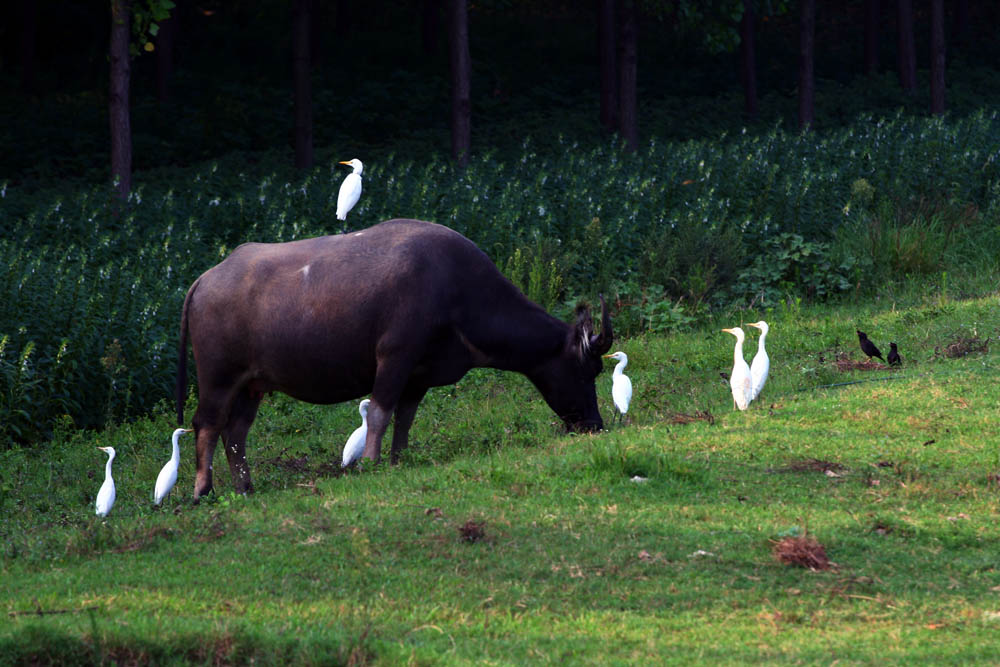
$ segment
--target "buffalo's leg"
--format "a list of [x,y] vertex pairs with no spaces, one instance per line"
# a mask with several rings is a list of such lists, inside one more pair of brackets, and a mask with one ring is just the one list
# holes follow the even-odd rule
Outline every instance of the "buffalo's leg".
[[212,463],[216,443],[221,430],[212,425],[206,424],[200,420],[197,412],[192,422],[196,433],[196,475],[194,489],[194,501],[197,502],[200,498],[213,490],[212,471]]
[[398,346],[386,341],[380,343],[376,350],[377,370],[367,417],[368,427],[363,457],[379,462],[381,455],[381,445],[386,429],[407,384],[414,361],[404,353],[398,353],[402,349],[412,349],[414,341],[410,340],[408,345]]
[[408,443],[408,434],[415,417],[419,404],[427,392],[427,387],[414,388],[410,385],[399,399],[395,410],[394,429],[390,453],[390,462],[394,465],[398,463],[399,456]]
[[373,397],[369,406],[367,417],[367,433],[365,447],[362,456],[377,462],[381,459],[381,442],[393,413],[394,405],[385,406]]
[[204,380],[199,389],[199,404],[192,421],[196,436],[196,475],[194,489],[194,501],[213,491],[212,467],[215,448],[219,437],[228,419],[229,407],[233,399],[232,394]]
[[244,494],[253,492],[254,490],[245,454],[246,437],[256,416],[263,395],[258,392],[252,392],[245,387],[237,395],[230,410],[228,422],[222,433],[222,438],[231,473],[234,489],[237,493]]

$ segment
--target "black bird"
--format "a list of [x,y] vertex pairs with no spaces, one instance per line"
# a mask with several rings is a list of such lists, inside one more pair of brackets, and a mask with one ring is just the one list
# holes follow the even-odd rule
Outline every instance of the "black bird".
[[891,342],[890,345],[891,349],[887,357],[889,366],[896,366],[901,365],[901,358],[898,352],[897,345],[895,342]]
[[880,350],[868,339],[866,334],[860,330],[856,330],[862,352],[867,356],[870,361],[872,357],[878,358],[885,364],[885,360],[881,355]]

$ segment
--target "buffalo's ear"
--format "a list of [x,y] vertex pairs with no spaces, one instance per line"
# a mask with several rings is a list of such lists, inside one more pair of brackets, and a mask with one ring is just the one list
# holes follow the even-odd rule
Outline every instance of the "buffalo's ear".
[[589,346],[592,353],[599,357],[609,351],[613,342],[613,333],[611,319],[602,293],[599,298],[601,303],[602,313],[601,321],[602,321],[601,331],[599,335],[594,335],[591,331],[591,337],[589,342]]

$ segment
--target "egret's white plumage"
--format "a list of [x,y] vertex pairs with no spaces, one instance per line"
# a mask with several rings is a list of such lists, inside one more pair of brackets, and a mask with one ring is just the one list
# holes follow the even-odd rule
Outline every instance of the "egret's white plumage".
[[612,354],[604,355],[607,358],[612,358],[618,360],[613,373],[612,382],[612,396],[614,404],[618,412],[622,417],[627,413],[632,396],[632,384],[630,379],[623,372],[628,362],[627,356],[623,351],[619,351]]
[[739,327],[721,330],[732,334],[737,338],[734,350],[734,365],[730,377],[730,384],[735,406],[741,410],[746,410],[751,400],[752,392],[752,384],[750,368],[743,357],[742,348],[745,337],[744,331]]
[[361,161],[355,158],[351,160],[338,163],[353,167],[352,173],[348,174],[343,181],[339,191],[336,215],[338,220],[345,220],[348,213],[355,206],[359,200],[362,192],[362,181],[361,176],[363,172],[363,165]]
[[750,366],[752,390],[751,400],[756,400],[765,384],[768,377],[769,369],[769,357],[765,349],[765,339],[769,331],[769,325],[762,320],[755,323],[748,324],[748,326],[754,327],[760,329],[761,333],[758,342],[758,350]]
[[346,443],[343,451],[342,462],[342,467],[346,467],[359,458],[363,451],[367,434],[367,413],[370,400],[365,398],[359,405],[359,413],[362,419],[362,424],[351,434]]
[[154,504],[159,505],[169,493],[175,484],[177,479],[180,458],[179,437],[183,434],[192,430],[190,429],[177,428],[173,433],[172,438],[172,455],[170,459],[163,467],[158,475],[154,490]]
[[106,474],[105,479],[98,493],[96,500],[96,515],[102,517],[106,517],[113,507],[116,497],[116,490],[112,474],[112,463],[115,457],[116,453],[113,447],[100,447],[98,448],[109,455],[105,469]]

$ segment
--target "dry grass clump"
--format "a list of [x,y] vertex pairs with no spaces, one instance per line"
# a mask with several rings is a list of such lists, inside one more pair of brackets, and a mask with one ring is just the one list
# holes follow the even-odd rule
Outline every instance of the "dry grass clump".
[[[943,351],[944,356],[948,358],[960,358],[973,353],[987,353],[989,344],[989,338],[982,340],[977,337],[959,338],[946,346]],[[939,353],[939,348],[935,348],[935,354]]]
[[831,568],[832,564],[826,555],[825,548],[810,535],[785,537],[773,543],[772,552],[777,560],[783,564],[807,568],[811,570],[825,570]]
[[485,535],[485,521],[477,521],[470,519],[457,528],[459,532],[462,540],[467,542],[474,543],[484,539]]
[[715,418],[710,412],[706,410],[697,411],[693,414],[679,413],[674,413],[666,418],[666,422],[672,424],[686,424],[698,421],[705,421],[710,424],[714,424]]

